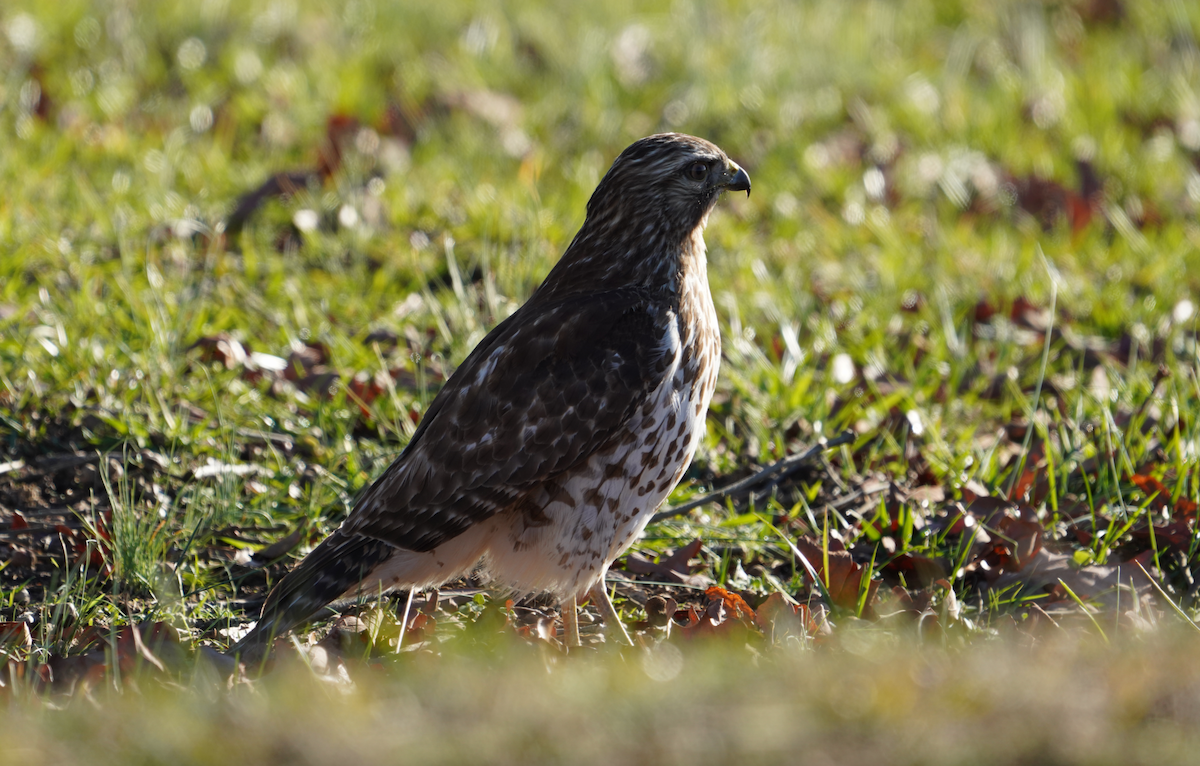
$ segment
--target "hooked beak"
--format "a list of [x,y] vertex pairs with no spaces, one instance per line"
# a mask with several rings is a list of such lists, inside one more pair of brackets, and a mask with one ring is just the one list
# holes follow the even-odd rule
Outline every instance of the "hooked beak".
[[731,161],[726,171],[726,179],[723,186],[728,190],[733,191],[746,191],[748,197],[750,195],[751,183],[749,176],[742,168],[735,163]]

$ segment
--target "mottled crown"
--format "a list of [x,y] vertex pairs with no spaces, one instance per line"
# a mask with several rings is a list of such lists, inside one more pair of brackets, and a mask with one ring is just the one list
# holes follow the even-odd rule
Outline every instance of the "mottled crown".
[[744,172],[710,141],[683,134],[663,133],[637,140],[618,156],[589,199],[585,223],[538,293],[555,294],[585,287],[598,288],[632,284],[653,285],[677,269],[684,253],[695,245],[697,229],[702,229],[712,208],[722,191],[732,188],[749,190],[749,182]]
[[697,162],[705,163],[720,174],[730,165],[729,159],[721,149],[706,140],[683,134],[666,133],[654,135],[635,142],[620,154],[591,197],[587,207],[589,220],[602,215],[605,210],[657,205],[666,218],[662,222],[681,235],[686,235],[699,224],[723,189],[711,175],[700,183],[689,177],[688,171]]

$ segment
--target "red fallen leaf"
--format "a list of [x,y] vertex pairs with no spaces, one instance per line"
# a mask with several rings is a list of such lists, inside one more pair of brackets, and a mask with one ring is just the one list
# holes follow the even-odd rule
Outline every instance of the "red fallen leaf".
[[929,557],[906,553],[898,556],[891,560],[881,571],[899,578],[903,574],[904,582],[909,588],[925,588],[935,581],[946,576],[945,570],[940,563]]
[[1041,548],[1044,529],[1039,523],[1005,515],[996,525],[996,529],[1016,546],[1014,553],[1018,556],[1020,561],[1027,561]]
[[1153,202],[1149,200],[1142,200],[1138,208],[1131,217],[1138,229],[1156,228],[1160,227],[1164,224],[1165,220],[1164,216]]
[[371,419],[371,414],[369,407],[386,389],[381,382],[379,373],[373,376],[365,372],[358,372],[347,385],[348,394],[352,400],[358,404],[363,419]]
[[[1164,502],[1169,502],[1172,493],[1162,482],[1153,476],[1141,474],[1133,474],[1129,480],[1153,500],[1156,496],[1161,497]],[[1198,507],[1195,502],[1181,496],[1174,504],[1172,510],[1178,514],[1196,514]]]
[[[359,372],[352,378],[347,387],[350,393],[360,401],[362,405],[370,405],[382,392],[382,387],[375,381],[373,377],[363,372]],[[365,406],[363,410],[366,415]]]
[[1037,481],[1041,473],[1036,466],[1025,469],[1013,487],[1011,497],[1023,501],[1028,500],[1031,504],[1036,505],[1036,503],[1029,495],[1030,491]]
[[1086,228],[1090,223],[1096,211],[1096,207],[1090,200],[1069,191],[1066,198],[1066,213],[1072,232],[1077,234]]
[[[1174,522],[1164,525],[1153,525],[1154,544],[1160,548],[1166,546],[1185,547],[1189,545],[1193,537],[1193,520],[1189,519],[1184,521]],[[1151,538],[1150,529],[1143,523],[1130,530],[1130,535],[1135,539],[1148,542]]]
[[328,178],[338,171],[343,161],[343,147],[347,139],[357,133],[360,127],[360,122],[354,117],[343,114],[333,114],[327,119],[326,130],[326,139],[319,151],[319,158],[317,172],[324,178]]
[[1038,333],[1045,333],[1051,325],[1052,318],[1048,309],[1042,309],[1022,295],[1018,296],[1014,301],[1010,311],[1010,319],[1014,324],[1034,331]]
[[721,600],[729,614],[738,619],[751,623],[755,621],[755,613],[742,597],[719,586],[711,586],[704,591],[708,601]]
[[989,301],[985,299],[980,299],[975,306],[973,314],[975,322],[982,324],[990,323],[992,319],[998,312],[995,306]]
[[1152,476],[1139,474],[1134,474],[1130,477],[1130,481],[1137,486],[1144,492],[1152,497],[1157,493],[1166,497],[1170,497],[1170,491],[1156,478]]
[[1026,176],[1012,179],[1018,206],[1037,220],[1045,230],[1049,230],[1063,211],[1068,190],[1056,181],[1045,179],[1038,176]]
[[986,564],[990,579],[1004,572],[1018,572],[1041,551],[1043,530],[1040,524],[1005,515],[992,524],[999,536],[985,548],[976,560]]
[[674,613],[673,618],[677,623],[682,619],[688,621],[676,627],[682,630],[686,631],[695,627],[699,624],[702,613],[694,604],[690,604],[685,608]]
[[990,496],[989,490],[978,481],[974,479],[970,479],[960,487],[963,502],[970,503],[977,499]]
[[1091,26],[1096,25],[1116,25],[1125,19],[1127,14],[1123,0],[1083,0],[1074,4],[1073,8],[1085,25]]
[[1100,204],[1103,194],[1103,184],[1095,167],[1089,160],[1080,159],[1075,162],[1079,180],[1078,190],[1070,189],[1055,181],[1034,175],[1030,176],[1009,178],[1016,192],[1018,206],[1037,220],[1045,230],[1050,230],[1063,216],[1067,219],[1073,234],[1077,234],[1086,228],[1100,211]]
[[117,639],[116,654],[119,665],[123,673],[129,673],[148,664],[162,673],[167,669],[162,662],[146,647],[136,626],[129,626],[122,630]]
[[419,105],[402,104],[391,101],[375,126],[380,135],[390,136],[407,146],[415,142],[419,128],[429,117],[430,113],[440,109],[440,105],[427,103]]
[[109,562],[111,558],[111,536],[109,529],[112,517],[111,510],[97,517],[95,526],[96,538],[87,538],[77,530],[73,530],[61,525],[58,531],[62,532],[68,541],[73,541],[72,548],[77,555],[76,564],[83,562],[85,557],[88,570],[99,574],[105,577],[111,577],[112,568]]
[[45,71],[41,64],[35,63],[28,68],[29,84],[34,87],[32,103],[28,104],[30,112],[44,122],[49,119],[53,103],[47,92],[44,75]]
[[29,528],[30,525],[21,513],[17,511],[13,511],[12,519],[10,523],[10,529],[15,531]]
[[1010,499],[1019,504],[1035,507],[1042,502],[1049,491],[1049,481],[1046,475],[1047,462],[1045,456],[1045,445],[1042,439],[1035,436],[1030,442],[1028,450],[1023,456],[1019,455],[1014,456],[1008,465],[1022,464],[1022,472],[1009,493]]
[[706,636],[729,638],[745,638],[749,634],[757,634],[758,630],[753,613],[745,603],[741,603],[746,612],[734,613],[740,607],[727,608],[725,598],[720,594],[728,592],[717,588],[718,593],[706,599],[705,609],[701,611],[694,605],[689,606],[686,615],[688,623],[678,628],[672,633],[688,639],[693,639]]
[[431,615],[419,610],[406,627],[404,642],[407,645],[423,642],[432,638],[436,630],[437,620]]
[[1020,510],[1015,503],[1000,497],[990,495],[978,497],[966,504],[963,511],[971,517],[971,521],[965,523],[970,524],[976,522],[986,525],[998,523],[999,518],[1007,514],[1019,514]]
[[[831,541],[828,556],[828,572],[825,571],[825,554],[820,544],[805,535],[796,541],[796,548],[802,554],[825,585],[833,604],[852,611],[857,611],[864,580],[870,575],[865,569],[854,561],[849,552],[843,549],[834,550],[835,541]],[[866,582],[867,591],[864,606],[864,615],[873,614],[872,606],[883,580],[871,579]]]
[[1076,168],[1079,178],[1078,193],[1070,193],[1067,198],[1067,214],[1073,234],[1077,234],[1087,227],[1096,215],[1100,213],[1103,193],[1103,183],[1092,161],[1080,158],[1076,160]]

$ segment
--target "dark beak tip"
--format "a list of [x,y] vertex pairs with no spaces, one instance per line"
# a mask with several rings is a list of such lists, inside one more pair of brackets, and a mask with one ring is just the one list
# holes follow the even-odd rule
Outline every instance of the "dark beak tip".
[[751,182],[749,177],[744,169],[739,168],[728,184],[726,188],[732,191],[746,191],[748,198],[751,190]]

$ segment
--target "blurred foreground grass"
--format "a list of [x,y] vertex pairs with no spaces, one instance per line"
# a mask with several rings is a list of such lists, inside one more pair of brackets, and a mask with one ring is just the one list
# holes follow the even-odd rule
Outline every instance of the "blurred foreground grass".
[[349,692],[336,684],[316,682],[301,665],[276,673],[256,687],[226,688],[203,674],[184,689],[143,683],[139,694],[116,694],[110,688],[60,701],[61,710],[34,699],[0,709],[0,726],[6,734],[0,764],[154,764],[532,763],[623,764],[831,763],[844,764],[1191,764],[1200,741],[1200,655],[1194,635],[1163,634],[1115,648],[1086,637],[1059,637],[1031,647],[1007,641],[976,644],[966,651],[881,640],[869,630],[851,629],[827,652],[774,652],[751,660],[722,643],[660,648],[653,654],[544,660],[524,649],[484,656],[453,654],[438,662],[404,662]]

